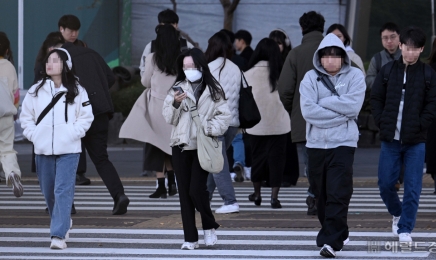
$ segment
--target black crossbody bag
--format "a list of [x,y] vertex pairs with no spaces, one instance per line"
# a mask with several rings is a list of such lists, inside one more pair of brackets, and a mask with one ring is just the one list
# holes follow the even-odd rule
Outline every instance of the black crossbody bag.
[[[66,92],[63,92],[59,94],[52,98],[52,100],[47,106],[41,113],[38,118],[36,122],[36,125],[38,125],[41,121],[47,114],[55,105],[61,98],[65,93]],[[65,109],[65,119],[67,123],[67,109]],[[67,107],[67,102],[66,105]]]
[[[315,69],[316,74],[318,75],[317,80],[317,81],[321,81],[326,88],[330,90],[333,94],[339,97],[340,96],[338,92],[336,90],[333,84],[329,78],[324,74]],[[356,123],[359,128],[359,125],[357,119],[355,118],[354,120]]]

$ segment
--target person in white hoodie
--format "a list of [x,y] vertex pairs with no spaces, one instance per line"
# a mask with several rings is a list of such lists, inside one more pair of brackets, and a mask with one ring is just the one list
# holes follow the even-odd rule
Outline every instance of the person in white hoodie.
[[205,54],[209,68],[213,76],[221,85],[225,93],[227,100],[227,104],[232,116],[228,130],[219,139],[223,141],[223,148],[224,166],[222,171],[214,174],[210,173],[208,179],[208,189],[211,200],[216,186],[224,202],[222,206],[215,211],[215,213],[235,213],[239,212],[239,205],[237,202],[233,185],[229,169],[228,160],[226,151],[232,144],[232,142],[239,130],[239,99],[242,76],[241,71],[233,62],[229,60],[232,56],[233,52],[232,44],[228,35],[224,32],[219,31],[208,40],[208,46]]
[[[68,232],[72,225],[70,214],[74,196],[76,172],[81,151],[81,139],[89,128],[94,118],[86,90],[80,85],[72,70],[72,60],[66,49],[58,48],[49,52],[45,60],[46,67],[43,71],[43,78],[30,88],[23,101],[20,117],[24,136],[34,144],[34,151],[36,155],[36,169],[40,187],[45,199],[51,219],[50,227],[51,249],[65,249]],[[50,109],[49,104],[54,104]]]
[[231,117],[224,91],[209,70],[205,56],[201,50],[195,48],[183,51],[177,60],[177,76],[175,85],[169,92],[164,102],[162,113],[166,122],[172,125],[170,144],[172,148],[172,158],[178,186],[183,228],[185,241],[180,248],[192,250],[199,247],[195,216],[195,209],[200,212],[204,234],[204,241],[207,247],[217,244],[217,237],[215,231],[220,225],[215,220],[209,204],[209,195],[206,184],[209,173],[200,166],[197,149],[197,127],[192,118],[191,109],[196,105],[202,129],[205,135],[212,137],[222,136],[227,131]]
[[21,183],[21,172],[17,160],[16,152],[13,148],[15,134],[14,133],[14,117],[17,113],[17,109],[14,103],[14,95],[18,90],[17,75],[14,67],[10,61],[12,58],[12,54],[10,50],[10,42],[7,36],[4,32],[0,32],[0,162],[4,170],[7,184],[12,186],[13,193],[17,197],[21,197],[23,194],[23,187]]
[[360,69],[352,67],[344,45],[336,35],[330,32],[321,42],[313,57],[313,64],[315,68],[306,73],[300,85],[300,102],[302,114],[306,122],[306,143],[308,158],[309,181],[315,196],[318,218],[322,227],[318,234],[316,241],[317,246],[322,247],[319,254],[325,257],[336,257],[336,251],[340,251],[348,241],[349,232],[347,222],[348,207],[353,191],[352,169],[355,151],[359,137],[359,132],[356,120],[363,103],[365,92],[365,82],[363,73]]

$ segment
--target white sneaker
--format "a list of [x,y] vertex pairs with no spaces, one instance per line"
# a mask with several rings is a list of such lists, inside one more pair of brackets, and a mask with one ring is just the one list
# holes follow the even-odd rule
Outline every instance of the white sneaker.
[[61,239],[56,237],[54,237],[51,239],[51,243],[50,248],[53,249],[63,249],[67,248],[67,246],[65,242],[65,239]]
[[320,255],[325,257],[328,258],[332,258],[336,257],[336,253],[335,251],[330,245],[324,244],[325,245],[321,248],[320,253]]
[[186,250],[193,250],[197,248],[199,248],[199,246],[198,242],[184,242],[181,247],[181,249]]
[[236,173],[232,172],[231,171],[230,175],[233,183],[234,182],[236,181],[234,180],[236,176]]
[[23,194],[23,187],[20,180],[21,179],[20,176],[13,172],[11,172],[8,177],[8,178],[9,183],[12,187],[13,192],[16,197],[21,197]]
[[349,243],[350,240],[348,236],[343,242],[343,244],[344,246]]
[[400,219],[401,216],[397,217],[393,216],[392,225],[392,233],[396,236],[398,236],[398,232],[397,232],[399,228],[398,227],[398,223]]
[[412,239],[411,234],[409,233],[400,233],[399,236],[399,242],[413,242]]
[[215,229],[212,229],[208,230],[204,230],[204,241],[206,246],[212,246],[216,244],[218,239],[217,238],[215,231]]
[[244,167],[245,175],[245,179],[250,180],[251,180],[251,167]]
[[237,213],[239,212],[239,207],[238,203],[233,203],[235,204],[226,205],[222,205],[220,208],[216,209],[215,213],[220,214]]
[[67,232],[65,236],[65,241],[69,239],[69,233],[72,228],[72,227],[73,222],[71,218],[70,221],[70,228]]

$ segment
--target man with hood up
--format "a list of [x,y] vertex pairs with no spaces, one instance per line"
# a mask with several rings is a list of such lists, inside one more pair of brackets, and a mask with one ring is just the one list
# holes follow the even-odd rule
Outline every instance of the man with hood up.
[[302,115],[306,122],[306,143],[308,158],[309,181],[317,202],[318,218],[322,226],[316,240],[317,245],[322,248],[319,254],[325,257],[336,257],[336,251],[340,251],[344,245],[349,241],[347,219],[348,207],[353,191],[352,168],[355,151],[359,137],[359,132],[356,120],[363,103],[366,88],[364,76],[361,70],[350,66],[351,63],[341,40],[330,32],[321,42],[313,57],[314,70],[307,71],[300,85],[300,102]]

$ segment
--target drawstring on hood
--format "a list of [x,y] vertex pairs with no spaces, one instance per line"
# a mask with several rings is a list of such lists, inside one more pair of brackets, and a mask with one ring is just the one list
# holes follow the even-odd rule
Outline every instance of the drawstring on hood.
[[313,58],[313,64],[316,70],[320,71],[322,73],[330,76],[325,70],[322,65],[319,58],[318,54],[320,50],[325,48],[334,46],[343,49],[346,55],[345,58],[344,62],[342,65],[341,69],[338,74],[340,74],[345,73],[349,71],[351,67],[351,63],[350,58],[349,58],[345,47],[343,43],[335,34],[331,33],[330,33],[324,37],[320,44],[318,48],[315,52]]

